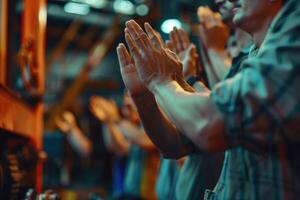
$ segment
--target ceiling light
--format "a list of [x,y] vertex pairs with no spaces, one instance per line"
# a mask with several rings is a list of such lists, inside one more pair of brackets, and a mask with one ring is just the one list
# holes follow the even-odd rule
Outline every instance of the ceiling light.
[[175,19],[168,19],[164,21],[161,26],[161,30],[165,33],[169,34],[173,29],[174,27],[179,28],[183,27],[182,26],[181,22],[179,20]]
[[69,2],[65,4],[64,9],[65,12],[68,13],[80,15],[85,15],[89,14],[90,10],[90,9],[89,5],[85,4],[70,2]]
[[131,2],[127,0],[116,0],[113,5],[113,7],[116,13],[117,12],[123,14],[129,15],[133,15],[135,12],[135,7],[132,2]]
[[144,16],[148,14],[149,12],[149,7],[147,5],[143,4],[142,4],[136,7],[136,13],[140,16]]

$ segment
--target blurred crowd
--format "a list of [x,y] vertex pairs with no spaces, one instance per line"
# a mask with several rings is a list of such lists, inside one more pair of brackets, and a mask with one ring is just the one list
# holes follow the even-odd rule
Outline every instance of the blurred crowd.
[[[117,52],[121,73],[126,88],[124,92],[122,106],[118,106],[115,99],[108,99],[102,96],[92,96],[89,101],[89,110],[101,125],[105,147],[113,154],[113,178],[111,199],[149,199],[172,200],[209,199],[213,200],[226,199],[298,199],[300,194],[299,132],[298,125],[300,117],[298,89],[300,85],[299,71],[300,61],[298,54],[300,50],[300,4],[298,0],[214,0],[220,10],[216,13],[207,7],[199,7],[197,13],[199,21],[197,28],[199,44],[192,43],[186,30],[175,27],[170,33],[168,40],[164,41],[158,32],[148,22],[142,26],[132,19],[126,22],[124,31],[126,43],[120,43],[117,48]],[[66,111],[56,121],[57,128],[65,134],[70,145],[82,158],[92,155],[93,143],[79,127],[76,118],[72,112]]]

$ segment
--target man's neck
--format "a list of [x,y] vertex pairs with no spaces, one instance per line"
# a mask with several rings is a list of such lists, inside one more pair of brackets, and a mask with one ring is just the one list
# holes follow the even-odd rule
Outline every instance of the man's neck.
[[263,20],[265,21],[261,21],[261,23],[258,29],[251,34],[251,37],[252,35],[254,45],[259,49],[264,40],[271,24],[273,20],[277,14],[280,10],[282,6],[283,5],[278,3],[273,9],[269,10],[270,13],[268,17]]
[[248,47],[252,42],[252,40],[251,35],[250,35],[246,32],[238,28],[237,28],[235,32],[235,35],[238,47],[242,50],[243,49]]
[[260,29],[252,34],[253,42],[255,46],[255,47],[259,48],[264,40],[265,37],[268,31],[270,25],[272,21],[273,20],[268,20]]

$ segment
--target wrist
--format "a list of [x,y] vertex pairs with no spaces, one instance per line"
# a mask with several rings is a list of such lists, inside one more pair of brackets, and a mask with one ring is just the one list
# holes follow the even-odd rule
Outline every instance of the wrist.
[[77,128],[71,125],[69,125],[68,129],[66,133],[68,134],[66,135],[70,135],[74,134],[74,130]]
[[170,77],[155,77],[157,78],[153,78],[149,83],[148,86],[149,90],[153,93],[155,93],[156,89],[161,86],[165,85],[173,81],[174,80]]
[[109,119],[108,122],[108,123],[113,124],[111,123],[115,124],[118,124],[121,120],[121,118],[111,118],[113,119]]

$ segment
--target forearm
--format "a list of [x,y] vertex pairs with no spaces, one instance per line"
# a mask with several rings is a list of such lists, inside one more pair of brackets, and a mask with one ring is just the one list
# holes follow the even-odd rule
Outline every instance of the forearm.
[[175,81],[170,81],[172,80],[163,83],[159,82],[154,82],[151,87],[156,99],[160,106],[180,131],[193,141],[202,150],[212,152],[221,151],[227,148],[226,141],[224,135],[224,123],[221,115],[212,103],[210,99],[210,92],[194,93],[187,92]]
[[151,140],[160,151],[164,157],[171,158],[178,158],[190,153],[191,149],[185,146],[181,138],[181,134],[171,122],[165,116],[161,111],[158,106],[154,97],[149,91],[148,93],[141,98],[132,97],[135,103],[139,113],[140,118],[143,124],[144,129]]
[[106,128],[109,133],[111,141],[111,147],[115,153],[116,153],[119,155],[124,155],[128,154],[131,145],[130,143],[123,135],[122,133],[117,126],[117,125],[112,122],[110,122],[106,124]]
[[210,48],[212,49],[208,49],[208,54],[210,61],[209,67],[207,67],[207,73],[209,77],[209,83],[211,88],[217,83],[222,80],[223,80],[227,73],[231,65],[231,59],[228,54],[225,50],[218,50],[214,49]]
[[92,145],[89,140],[82,132],[78,127],[75,127],[71,128],[70,132],[68,135],[68,139],[71,144],[75,149],[75,150],[83,156],[89,156],[91,153],[92,149]]
[[155,151],[156,149],[155,145],[152,142],[146,134],[145,132],[142,132],[141,135],[135,136],[131,135],[130,141],[135,144],[148,151]]
[[133,143],[148,151],[151,151],[156,150],[155,146],[149,138],[143,129],[132,124],[128,121],[123,121],[118,124],[118,125],[125,137]]

